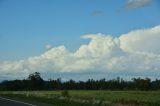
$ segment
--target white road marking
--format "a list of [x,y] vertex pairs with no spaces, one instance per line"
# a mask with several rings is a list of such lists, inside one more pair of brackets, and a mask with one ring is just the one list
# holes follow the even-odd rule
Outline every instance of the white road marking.
[[0,97],[0,99],[6,100],[14,102],[23,104],[31,106],[38,106],[36,105],[35,105],[23,102],[10,99]]

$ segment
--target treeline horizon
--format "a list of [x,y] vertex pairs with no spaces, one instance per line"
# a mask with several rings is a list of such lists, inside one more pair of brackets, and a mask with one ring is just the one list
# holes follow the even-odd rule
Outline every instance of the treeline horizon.
[[0,83],[0,90],[3,91],[21,91],[40,90],[140,90],[144,91],[153,90],[160,90],[160,79],[151,80],[150,78],[133,78],[130,80],[125,80],[122,78],[118,77],[110,80],[105,80],[107,79],[103,78],[99,80],[89,79],[86,81],[75,81],[71,79],[68,81],[61,81],[61,78],[55,79],[57,80],[51,80],[53,79],[47,80],[47,81],[42,78],[40,73],[39,72],[35,72],[35,73],[29,75],[27,79],[19,80],[18,79],[14,80],[5,80]]

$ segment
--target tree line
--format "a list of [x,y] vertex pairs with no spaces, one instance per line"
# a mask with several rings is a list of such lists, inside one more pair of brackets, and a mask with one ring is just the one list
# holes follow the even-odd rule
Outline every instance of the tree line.
[[0,89],[1,91],[10,90],[10,91],[25,90],[147,90],[160,90],[160,79],[152,80],[149,78],[133,78],[130,80],[125,80],[122,78],[118,77],[114,79],[108,80],[107,80],[104,78],[99,80],[89,79],[86,81],[75,81],[71,79],[72,80],[66,81],[61,81],[61,78],[59,78],[55,80],[49,79],[51,80],[43,80],[40,73],[36,72],[34,73],[29,75],[27,79],[19,80],[6,80],[1,82],[0,85]]

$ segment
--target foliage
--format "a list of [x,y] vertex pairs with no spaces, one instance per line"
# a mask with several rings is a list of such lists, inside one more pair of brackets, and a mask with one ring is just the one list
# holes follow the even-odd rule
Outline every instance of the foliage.
[[65,97],[69,98],[70,96],[68,90],[63,90],[61,93],[62,96]]
[[4,81],[0,83],[0,90],[10,90],[14,91],[19,90],[141,90],[145,91],[150,90],[160,90],[160,80],[157,79],[152,81],[151,79],[147,78],[132,78],[132,80],[125,80],[122,78],[118,77],[115,79],[108,80],[104,79],[97,80],[91,79],[86,80],[88,81],[79,81],[77,82],[71,79],[71,80],[63,82],[62,83],[61,78],[59,78],[55,80],[49,79],[51,80],[46,81],[41,78],[41,74],[37,72],[33,73],[35,74],[30,74],[28,78],[26,79],[20,80],[16,80]]
[[30,74],[28,78],[29,82],[29,89],[33,90],[42,89],[43,89],[44,83],[44,82],[40,75],[42,75],[40,73],[36,72],[34,74]]

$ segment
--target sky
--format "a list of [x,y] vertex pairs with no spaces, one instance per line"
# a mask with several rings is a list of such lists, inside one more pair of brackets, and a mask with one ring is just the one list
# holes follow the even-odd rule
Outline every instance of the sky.
[[29,74],[37,71],[41,73],[45,79],[62,77],[65,80],[71,78],[77,80],[84,80],[88,78],[92,78],[96,79],[105,77],[106,78],[113,78],[119,76],[127,78],[136,77],[140,76],[145,77],[158,78],[160,75],[160,31],[160,0],[0,0],[0,74],[0,80],[10,79],[25,78]]

